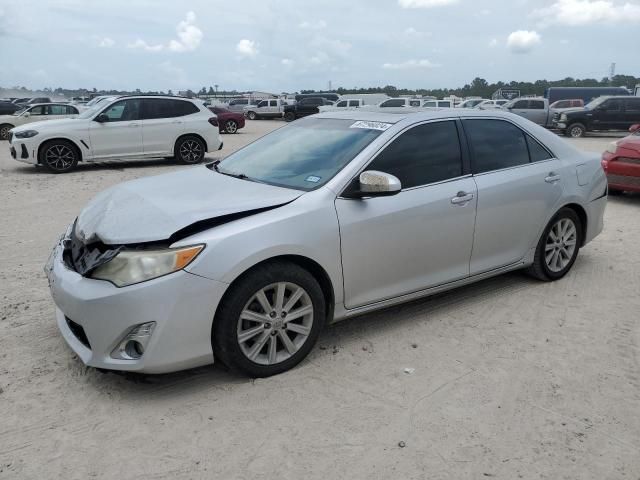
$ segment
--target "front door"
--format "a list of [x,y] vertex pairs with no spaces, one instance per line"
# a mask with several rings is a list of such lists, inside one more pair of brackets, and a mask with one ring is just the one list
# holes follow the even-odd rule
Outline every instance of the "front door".
[[353,199],[337,198],[336,205],[340,229],[346,308],[352,308],[399,296],[468,276],[473,236],[477,195],[473,178],[464,175],[462,158],[456,121],[449,120],[422,124],[405,131],[393,140],[365,169],[385,172],[399,177],[403,188],[399,194],[388,197]]
[[143,155],[143,142],[141,121],[139,116],[141,103],[141,99],[125,99],[112,104],[101,112],[107,115],[110,121],[104,122],[92,121],[89,130],[93,158],[111,158],[115,159],[124,157],[139,156]]
[[504,120],[469,119],[462,121],[472,153],[472,164],[478,195],[473,251],[470,266],[470,274],[472,275],[520,262],[529,250],[537,245],[539,232],[562,195],[562,164],[557,159],[532,137],[513,124]]

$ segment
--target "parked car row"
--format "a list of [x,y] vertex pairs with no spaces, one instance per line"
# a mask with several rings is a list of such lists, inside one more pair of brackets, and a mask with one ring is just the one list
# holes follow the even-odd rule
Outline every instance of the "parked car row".
[[52,120],[64,118],[73,118],[79,114],[79,110],[74,106],[61,103],[47,103],[43,104],[37,104],[33,105],[29,104],[25,106],[11,115],[0,115],[0,140],[7,140],[9,137],[9,131],[15,127],[35,122],[46,120]]

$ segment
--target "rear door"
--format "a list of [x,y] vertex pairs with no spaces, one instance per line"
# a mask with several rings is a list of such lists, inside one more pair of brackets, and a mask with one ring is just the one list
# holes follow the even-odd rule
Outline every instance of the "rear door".
[[472,155],[472,168],[478,193],[478,198],[473,250],[470,265],[470,275],[476,274],[517,263],[537,244],[538,234],[562,195],[561,162],[530,135],[509,121],[494,119],[464,119],[463,124]]
[[621,98],[610,98],[599,105],[591,114],[593,128],[602,130],[617,129],[624,129],[625,122],[623,110],[623,103]]
[[545,108],[545,102],[542,100],[536,100],[532,99],[528,101],[528,114],[527,118],[535,123],[542,126],[546,125],[547,121],[547,111]]
[[169,155],[172,153],[175,141],[184,130],[184,122],[182,116],[183,104],[189,103],[181,100],[155,98],[142,99],[143,108],[142,111],[142,123],[144,152],[145,156],[152,156]]
[[99,112],[107,115],[109,121],[101,123],[95,121],[91,122],[89,129],[92,150],[94,158],[113,158],[139,156],[143,155],[142,128],[140,117],[141,99],[125,99],[114,103]]
[[640,123],[640,98],[636,97],[630,97],[624,99],[624,125],[621,127],[626,130],[634,124]]

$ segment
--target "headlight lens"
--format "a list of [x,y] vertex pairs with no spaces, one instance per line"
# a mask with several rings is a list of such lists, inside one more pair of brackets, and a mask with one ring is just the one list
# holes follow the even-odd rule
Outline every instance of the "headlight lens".
[[614,141],[609,143],[606,148],[606,151],[613,154],[614,153],[616,153],[617,149],[617,142]]
[[563,112],[560,116],[560,121],[561,121],[565,122],[567,119],[566,113],[565,115]]
[[17,138],[30,138],[36,136],[39,132],[35,130],[24,130],[26,131],[16,132],[15,131],[14,136]]
[[91,278],[110,281],[118,287],[122,287],[138,283],[169,274],[182,269],[192,262],[203,249],[205,245],[197,245],[182,248],[150,250],[122,251],[115,257],[107,263],[96,268],[91,274]]

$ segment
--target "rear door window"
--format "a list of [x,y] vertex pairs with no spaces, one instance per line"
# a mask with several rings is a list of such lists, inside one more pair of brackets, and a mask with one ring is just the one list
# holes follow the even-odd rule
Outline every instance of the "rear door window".
[[349,107],[359,107],[359,101],[357,100],[353,100],[349,101]]
[[515,102],[512,108],[523,109],[527,109],[528,107],[528,100],[520,100]]
[[544,109],[544,101],[540,100],[530,100],[529,103],[529,109],[537,109],[541,110]]
[[385,101],[379,106],[384,107],[401,107],[405,105],[405,103],[404,99],[392,99]]
[[67,113],[67,106],[63,105],[50,105],[49,107],[50,111],[49,114],[52,115],[66,115]]
[[[627,98],[629,99],[625,99],[625,110],[626,112],[635,113],[640,113],[640,98]],[[638,120],[640,120],[640,116],[639,115]]]
[[509,168],[530,163],[529,152],[524,132],[514,125],[506,121],[487,119],[468,119],[463,121],[464,128],[473,154],[473,169],[476,174]]

